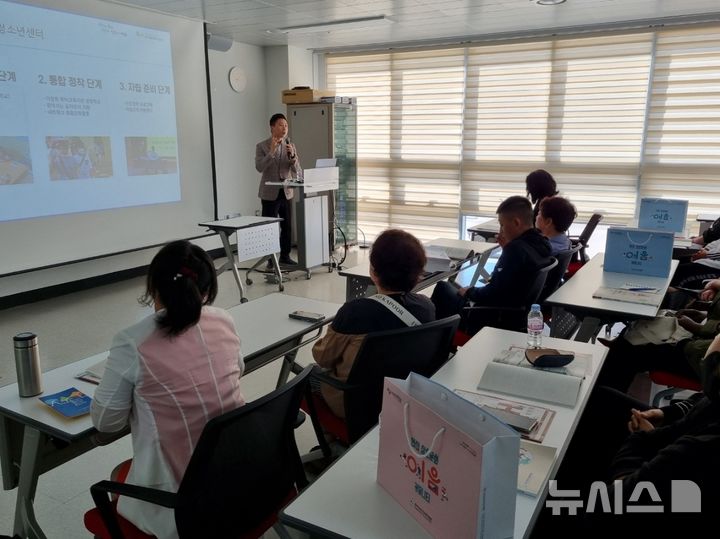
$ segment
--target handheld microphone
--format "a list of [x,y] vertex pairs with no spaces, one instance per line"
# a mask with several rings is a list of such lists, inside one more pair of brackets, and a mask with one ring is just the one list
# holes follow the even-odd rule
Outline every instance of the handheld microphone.
[[287,155],[290,160],[296,159],[295,158],[295,153],[293,153],[293,149],[291,147],[292,142],[290,140],[288,136],[285,140],[286,146]]

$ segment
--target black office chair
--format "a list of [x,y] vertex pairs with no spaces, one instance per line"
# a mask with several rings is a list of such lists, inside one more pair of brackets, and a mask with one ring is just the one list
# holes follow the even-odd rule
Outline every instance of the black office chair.
[[557,252],[555,256],[557,260],[557,265],[548,272],[546,280],[537,302],[541,304],[554,292],[560,287],[562,283],[570,263],[573,258],[582,248],[581,244],[577,244],[569,249]]
[[602,213],[594,213],[579,236],[570,236],[572,246],[581,245],[579,255],[572,261],[578,261],[582,266],[589,258],[586,252],[586,250],[590,238],[597,226],[603,218]]
[[176,493],[111,481],[101,481],[90,488],[97,508],[85,514],[85,526],[98,537],[115,539],[149,537],[118,515],[108,494],[115,493],[173,509],[179,538],[218,537],[257,538],[275,523],[277,514],[307,483],[293,433],[293,427],[312,367],[308,366],[287,384],[271,393],[241,407],[210,420],[204,428]]
[[384,377],[405,379],[411,371],[430,378],[448,359],[451,342],[460,321],[459,315],[415,326],[367,334],[363,341],[351,368],[347,382],[343,383],[325,374],[317,367],[313,372],[312,377],[344,392],[345,421],[335,416],[317,394],[307,395],[307,407],[324,454],[329,456],[329,449],[325,441],[324,432],[332,434],[344,445],[352,444],[376,424],[382,407]]
[[525,332],[527,327],[527,316],[532,304],[537,303],[550,271],[557,267],[558,259],[551,257],[546,265],[538,269],[525,297],[521,303],[516,305],[493,306],[473,305],[464,307],[464,326],[462,331],[472,336],[483,327],[487,326],[515,331]]

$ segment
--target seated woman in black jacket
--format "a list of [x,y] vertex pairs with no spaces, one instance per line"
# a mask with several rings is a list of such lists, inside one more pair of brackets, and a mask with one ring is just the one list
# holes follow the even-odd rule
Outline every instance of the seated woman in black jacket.
[[[426,263],[426,255],[423,246],[413,235],[397,228],[384,231],[375,239],[370,256],[370,276],[378,291],[376,296],[351,300],[341,307],[326,334],[314,344],[312,351],[315,361],[322,367],[326,368],[331,376],[341,381],[346,381],[366,333],[395,329],[435,320],[435,307],[426,296],[411,292],[417,284]],[[343,392],[326,384],[321,384],[320,389],[324,399],[333,413],[339,417],[345,417]],[[398,313],[405,313],[402,318]]]

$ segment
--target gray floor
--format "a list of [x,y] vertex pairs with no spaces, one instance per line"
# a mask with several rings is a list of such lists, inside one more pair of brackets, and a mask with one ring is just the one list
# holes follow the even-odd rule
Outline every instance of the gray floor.
[[[144,278],[130,280],[48,300],[0,311],[0,343],[6,343],[0,364],[0,386],[15,382],[15,372],[12,348],[12,336],[21,331],[34,331],[38,336],[43,371],[107,350],[116,332],[147,315],[151,310],[138,304],[137,299],[143,291]],[[131,456],[130,438],[126,437],[110,445],[96,449],[41,476],[35,501],[36,517],[50,539],[90,537],[83,525],[83,513],[93,506],[88,487],[95,482],[107,478],[115,465]],[[334,272],[329,274],[326,268],[316,268],[308,281],[302,273],[290,274],[294,279],[285,283],[284,293],[342,303],[345,298],[345,279]],[[271,391],[274,387],[279,370],[277,361],[242,378],[241,385],[246,400],[250,401]],[[15,491],[0,491],[0,534],[11,534],[14,516]],[[231,273],[227,272],[220,277],[220,291],[215,304],[226,309],[239,303],[239,293]],[[247,289],[248,297],[252,299],[277,291],[277,285],[267,285],[259,274]],[[317,443],[307,421],[298,431],[297,436],[301,452],[306,452]],[[348,255],[345,266],[350,267],[365,259],[369,251],[356,249]],[[304,364],[312,360],[308,350],[302,348],[297,358]],[[275,537],[271,531],[267,536]]]

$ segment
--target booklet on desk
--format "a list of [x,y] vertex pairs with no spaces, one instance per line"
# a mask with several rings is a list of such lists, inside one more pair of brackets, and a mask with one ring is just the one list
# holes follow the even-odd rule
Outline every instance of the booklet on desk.
[[524,440],[520,441],[520,449],[517,486],[519,491],[534,496],[538,496],[545,483],[554,461],[557,450],[555,447],[543,445]]
[[[521,437],[541,444],[551,424],[556,412],[546,408],[516,401],[484,394],[458,389],[454,389],[456,393],[466,399],[487,410],[491,413],[495,410],[499,410],[505,413],[515,415],[535,421],[536,425],[528,432],[520,432]],[[510,426],[514,426],[511,423],[506,421]],[[502,417],[497,418],[504,420]]]
[[605,299],[647,305],[658,305],[662,299],[657,288],[621,288],[605,287],[601,286],[593,293],[592,297],[598,299]]
[[431,248],[426,245],[426,262],[424,270],[429,273],[437,273],[450,271],[456,267],[456,263],[446,254],[444,248]]
[[437,258],[457,260],[466,260],[470,258],[474,255],[474,250],[466,247],[438,244],[431,242],[425,245],[426,254],[430,258]]
[[592,357],[588,354],[576,354],[573,362],[564,367],[556,368],[541,368],[533,367],[525,358],[525,347],[512,347],[503,351],[488,364],[476,389],[482,389],[524,397],[573,407],[576,404],[582,382],[588,371]]
[[91,398],[74,387],[71,387],[60,392],[45,396],[39,397],[39,400],[50,407],[57,412],[66,417],[72,418],[81,416],[87,414],[90,410]]

